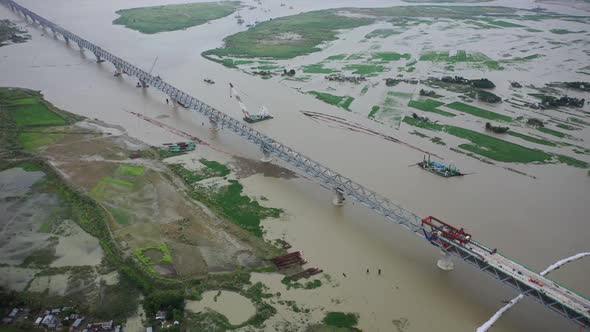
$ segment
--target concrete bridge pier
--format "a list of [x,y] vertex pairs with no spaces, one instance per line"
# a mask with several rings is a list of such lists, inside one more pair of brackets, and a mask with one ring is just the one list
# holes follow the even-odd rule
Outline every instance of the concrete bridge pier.
[[172,97],[170,97],[170,99],[174,108],[177,108],[179,105],[178,101]]
[[141,79],[139,79],[138,86],[142,88],[147,88],[149,87],[145,81]]
[[114,65],[115,67],[115,72],[114,76],[121,76],[122,74],[122,68],[120,66],[116,65]]
[[442,257],[437,261],[437,265],[440,269],[445,271],[449,271],[454,269],[454,263],[453,263],[451,255],[447,252],[441,250]]
[[69,38],[67,38],[64,34],[63,36],[65,41],[67,45],[68,43],[69,45]]
[[83,44],[78,43],[79,48],[82,53],[84,50],[83,46],[81,45]]
[[219,126],[217,121],[213,118],[209,118],[209,120],[211,127],[212,130],[219,130]]
[[97,60],[96,61],[97,63],[101,63],[105,61],[105,60],[100,57],[97,53],[94,53],[95,56]]
[[267,163],[272,161],[272,157],[270,151],[263,146],[261,148],[263,154],[263,158],[262,156],[261,161]]
[[332,202],[334,206],[340,206],[344,205],[345,198],[344,195],[343,190],[339,188],[335,188],[334,190],[334,194]]

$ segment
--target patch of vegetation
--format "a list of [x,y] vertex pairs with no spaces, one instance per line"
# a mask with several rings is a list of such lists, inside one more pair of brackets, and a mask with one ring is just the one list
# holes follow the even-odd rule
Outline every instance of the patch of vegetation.
[[322,284],[321,280],[317,279],[316,279],[312,281],[308,281],[303,284],[299,282],[294,281],[287,277],[284,277],[281,281],[285,286],[286,284],[287,290],[288,290],[292,288],[297,289],[314,289],[322,286]]
[[330,326],[341,328],[354,328],[358,323],[358,314],[353,313],[335,312],[328,312],[324,318],[323,323]]
[[220,163],[215,161],[211,161],[204,159],[200,159],[200,163],[206,166],[194,171],[188,170],[181,165],[177,164],[168,165],[170,168],[188,184],[194,184],[202,180],[211,178],[216,177],[224,177],[228,175],[231,171],[228,167]]
[[346,58],[348,56],[345,54],[337,54],[339,55],[334,55],[330,56],[325,59],[326,60],[330,61],[331,60],[342,60]]
[[27,172],[31,172],[42,171],[43,169],[37,164],[30,162],[21,162],[23,163],[19,163],[16,167],[20,168]]
[[26,34],[26,31],[19,29],[15,24],[8,20],[4,19],[5,20],[0,20],[0,47],[7,45],[11,43],[21,43],[26,41],[30,39],[30,35]]
[[128,212],[124,209],[120,208],[109,207],[109,210],[111,214],[112,214],[116,221],[119,225],[129,225],[131,222],[131,217]]
[[404,117],[403,122],[416,127],[437,131],[443,131],[454,136],[465,139],[470,141],[470,144],[462,144],[458,146],[463,149],[497,161],[506,162],[528,163],[535,162],[546,162],[551,159],[552,155],[539,150],[529,148],[503,140],[467,129],[449,125],[443,125],[430,122],[421,121],[410,117]]
[[567,164],[567,165],[579,168],[588,168],[590,165],[586,162],[577,159],[562,155],[557,155],[557,159],[561,162]]
[[394,52],[379,52],[373,54],[373,59],[385,62],[397,61],[403,59],[409,60],[411,58],[411,54],[407,53],[402,54]]
[[566,29],[551,29],[549,30],[551,33],[558,34],[571,34],[578,33],[582,33],[585,31],[574,31]]
[[452,117],[457,116],[453,113],[449,112],[438,109],[438,107],[444,105],[444,103],[431,99],[420,99],[418,100],[410,100],[408,106],[424,111],[434,113],[448,117]]
[[434,143],[439,145],[443,145],[443,146],[447,144],[441,139],[443,138],[438,137],[434,137],[429,140]]
[[549,146],[557,146],[555,143],[544,139],[531,136],[512,131],[509,131],[508,134],[509,135],[520,138],[524,140],[532,142],[538,144]]
[[335,72],[335,70],[333,69],[328,68],[324,68],[322,63],[317,63],[319,64],[313,64],[304,66],[303,68],[303,72],[306,73],[314,73],[329,74]]
[[112,285],[104,285],[102,291],[102,295],[95,305],[92,310],[92,316],[99,319],[108,320],[123,321],[136,312],[139,302],[139,291],[132,281],[125,275],[120,275],[118,284]]
[[365,85],[362,89],[360,93],[361,96],[365,95],[368,91],[369,89],[369,85]]
[[48,245],[44,248],[36,250],[29,255],[25,259],[21,265],[23,267],[39,268],[48,267],[51,263],[57,259],[57,257],[55,254],[55,248],[59,242],[57,237],[52,236],[48,241]]
[[368,118],[369,118],[373,119],[376,113],[380,110],[380,106],[375,106],[377,105],[373,106],[372,107],[370,113],[368,114]]
[[115,12],[121,16],[112,22],[114,24],[123,25],[131,29],[147,34],[152,34],[165,31],[174,31],[188,28],[206,23],[212,20],[218,19],[229,15],[239,8],[241,2],[237,1],[224,1],[220,2],[214,2],[175,4],[160,6],[136,8],[120,10]]
[[121,175],[136,176],[140,176],[144,174],[145,170],[143,166],[127,165],[122,165],[117,168],[116,173]]
[[365,38],[369,39],[374,38],[386,38],[392,35],[401,33],[399,31],[392,29],[377,29],[372,31],[365,35]]
[[364,64],[348,64],[342,69],[352,71],[353,74],[366,75],[370,75],[382,72],[385,70],[385,67],[380,65]]
[[[190,186],[190,194],[192,198],[204,203],[210,208],[218,212],[229,220],[258,237],[262,237],[262,230],[260,226],[261,219],[269,218],[278,218],[283,211],[282,209],[262,207],[256,200],[242,194],[243,186],[236,180],[228,180],[229,185],[217,189],[207,188],[195,184],[204,179],[219,176],[224,176],[229,174],[229,169],[223,165],[213,161],[204,161],[208,164],[207,169],[203,174],[203,169],[192,171],[188,170],[180,165],[170,165],[171,169],[182,178],[185,183]],[[213,172],[208,171],[212,168],[213,166]]]
[[[172,257],[165,243],[156,246],[152,246],[141,248],[135,249],[135,255],[137,259],[141,262],[153,273],[155,273],[153,266],[164,263],[172,263]],[[144,254],[149,250],[153,250],[161,252],[162,257],[160,262],[152,262],[150,258]]]
[[590,123],[585,121],[584,120],[573,117],[569,117],[568,120],[572,122],[577,124],[586,126],[590,126]]
[[514,120],[511,117],[490,111],[473,106],[465,104],[461,102],[453,102],[445,106],[462,112],[463,112],[479,117],[491,120],[495,120],[511,122]]
[[490,24],[506,28],[526,28],[526,26],[506,21],[489,19],[485,19],[485,21],[489,24]]
[[340,96],[314,91],[308,91],[307,93],[314,95],[318,99],[332,105],[351,111],[348,108],[355,98],[348,96]]
[[574,130],[578,130],[578,128],[565,124],[560,123],[556,125],[556,127],[566,130],[572,131]]
[[30,132],[32,133],[23,132],[19,133],[18,138],[20,145],[27,151],[34,151],[42,147],[51,145],[51,144],[55,143],[63,138],[65,134],[57,133],[43,133],[43,129],[39,132]]
[[544,127],[541,127],[536,129],[542,132],[556,137],[563,138],[570,136],[566,134],[559,131],[558,131]]

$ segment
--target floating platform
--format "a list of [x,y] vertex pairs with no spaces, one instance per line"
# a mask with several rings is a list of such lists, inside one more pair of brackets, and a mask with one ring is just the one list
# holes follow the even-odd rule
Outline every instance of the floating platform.
[[291,280],[296,281],[302,278],[309,278],[309,277],[323,272],[324,271],[316,267],[312,267],[296,273],[295,273],[288,276],[286,277]]
[[269,115],[252,115],[249,117],[245,117],[242,119],[246,122],[250,123],[254,123],[271,119],[273,119],[273,116]]
[[195,142],[191,141],[187,141],[189,142],[168,143],[164,143],[163,145],[168,151],[173,152],[182,152],[191,151],[195,150],[196,146]]
[[416,164],[423,169],[443,177],[449,177],[464,176],[465,174],[460,171],[455,167],[451,165],[446,165],[438,162],[430,161],[430,155],[427,160],[425,157],[423,161]]

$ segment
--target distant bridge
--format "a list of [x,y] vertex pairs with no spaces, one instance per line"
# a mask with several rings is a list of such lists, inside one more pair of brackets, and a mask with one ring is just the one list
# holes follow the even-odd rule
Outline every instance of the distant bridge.
[[422,225],[422,218],[358,183],[337,173],[267,136],[253,129],[244,123],[217,110],[212,107],[109,52],[21,6],[12,0],[0,0],[4,4],[16,12],[58,35],[62,36],[67,43],[77,43],[81,50],[86,49],[94,54],[98,62],[107,61],[113,64],[117,75],[125,74],[137,77],[141,86],[146,87],[151,86],[170,96],[172,100],[208,117],[214,129],[219,125],[232,131],[243,138],[260,147],[266,160],[270,161],[270,156],[274,156],[286,162],[313,179],[326,188],[334,192],[334,204],[339,205],[343,204],[345,196],[351,197],[391,221],[402,226],[422,239],[426,239],[443,251],[444,255],[438,267],[452,269],[451,255],[471,264],[480,270],[494,277],[501,282],[532,298],[576,324],[585,328],[590,327],[590,300],[497,253],[489,248],[472,240],[466,246],[440,236],[436,240],[428,239],[426,230]]

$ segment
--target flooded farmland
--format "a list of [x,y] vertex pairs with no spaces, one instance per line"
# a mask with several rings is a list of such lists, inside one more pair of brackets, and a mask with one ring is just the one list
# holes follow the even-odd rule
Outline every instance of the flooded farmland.
[[[83,134],[49,134],[45,140],[20,134],[15,139],[27,153],[14,156],[3,150],[0,161],[10,167],[0,171],[1,287],[17,291],[85,299],[79,307],[96,321],[115,319],[138,331],[158,323],[156,313],[166,310],[165,321],[187,330],[323,331],[333,326],[366,331],[472,331],[518,293],[456,259],[453,272],[436,268],[439,250],[349,198],[342,207],[332,206],[332,193],[280,161],[259,162],[262,152],[226,129],[211,131],[207,117],[167,103],[167,96],[154,89],[137,89],[135,77],[113,77],[115,69],[109,62],[96,63],[94,55],[56,37],[0,5],[0,19],[8,19],[32,37],[29,41],[0,47],[0,86],[37,90],[55,107],[87,119],[66,130]],[[590,100],[588,90],[570,87],[562,82],[589,82],[589,7],[587,3],[498,1],[469,4],[467,12],[449,15],[430,9],[399,11],[414,4],[398,1],[364,1],[360,10],[358,1],[242,1],[237,11],[197,26],[149,34],[114,24],[118,10],[178,3],[167,0],[84,1],[74,4],[60,0],[50,3],[22,0],[18,3],[130,62],[236,118],[241,118],[240,106],[229,95],[228,83],[233,83],[251,113],[264,104],[275,118],[250,126],[424,217],[433,215],[457,227],[463,227],[477,240],[537,272],[565,256],[588,250],[587,198],[590,193],[590,105],[547,106],[553,96]],[[106,233],[92,231],[62,207],[68,200],[47,186],[42,170],[27,171],[18,161],[33,155],[45,160],[64,182],[102,208]],[[578,327],[527,298],[495,324],[493,331],[575,331]],[[307,267],[318,267],[324,272],[293,283],[268,260],[284,252],[282,241],[292,245],[288,252],[302,251]],[[580,260],[549,275],[554,280],[588,297],[589,260]],[[187,140],[130,112],[138,113],[203,140],[194,151],[172,157],[156,153],[161,144]],[[300,52],[307,33],[297,25],[316,10],[338,24]],[[468,176],[445,179],[414,166],[428,153],[442,163],[455,165]],[[442,79],[448,76],[470,80],[489,79],[496,87],[479,88]],[[287,30],[270,38],[264,29],[273,23]],[[114,296],[122,289],[131,289],[127,305]],[[492,104],[480,99],[488,91],[503,100]],[[486,124],[510,128],[506,134],[486,130]],[[125,307],[121,316],[113,317],[108,307]],[[250,54],[240,40],[261,46]],[[2,111],[16,104],[2,101]],[[543,126],[529,124],[533,117]],[[141,158],[129,157],[140,150]]]

